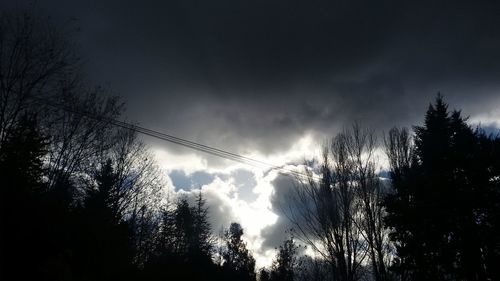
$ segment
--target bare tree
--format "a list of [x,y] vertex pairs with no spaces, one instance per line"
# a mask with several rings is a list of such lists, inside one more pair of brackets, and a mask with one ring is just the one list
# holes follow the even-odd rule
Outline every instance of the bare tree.
[[298,273],[297,280],[304,281],[321,281],[334,280],[329,264],[322,259],[313,258],[308,256],[301,256],[299,259],[301,265],[300,270]]
[[350,129],[346,129],[334,137],[331,143],[324,148],[323,159],[320,169],[321,180],[316,180],[311,170],[306,170],[309,176],[307,182],[297,180],[298,184],[288,206],[284,211],[294,225],[296,236],[314,249],[324,259],[329,262],[335,277],[339,280],[359,280],[367,268],[371,268],[371,272],[375,280],[385,280],[389,255],[389,247],[387,233],[383,225],[384,210],[381,204],[383,193],[382,184],[376,172],[376,161],[375,152],[377,144],[373,131],[362,129],[358,124],[354,124]]
[[[116,176],[116,183],[112,191],[114,200],[111,204],[112,209],[118,221],[128,221],[134,233],[134,242],[137,252],[136,263],[140,264],[146,260],[154,246],[154,237],[156,230],[155,223],[157,223],[158,215],[161,211],[165,180],[160,171],[153,156],[149,151],[147,146],[137,138],[137,133],[127,130],[117,130],[116,135],[112,139],[116,142],[107,150],[103,151],[100,157],[102,160],[96,163],[105,163],[106,159],[110,159],[114,165],[114,169]],[[91,182],[86,188],[95,188],[95,182]]]
[[[339,280],[358,280],[358,271],[365,256],[361,250],[363,248],[360,230],[357,223],[353,221],[359,219],[357,210],[359,206],[355,203],[355,191],[351,186],[350,176],[344,172],[351,171],[351,163],[344,157],[343,151],[336,151],[338,157],[343,157],[332,167],[330,163],[330,151],[325,149],[321,170],[322,178],[318,183],[314,178],[309,170],[309,180],[305,182],[298,182],[290,205],[285,211],[294,225],[294,230],[296,237],[309,245],[325,260],[329,262],[335,277]],[[343,139],[339,138],[335,144],[338,148],[343,148]]]
[[79,62],[61,31],[50,25],[47,21],[43,20],[31,13],[27,12],[21,15],[15,14],[8,14],[4,12],[0,16],[0,147],[9,135],[22,113],[26,110],[30,109],[35,111],[42,112],[41,107],[33,107],[33,98],[48,97],[62,90],[71,86],[78,75]]
[[97,163],[102,162],[103,155],[108,155],[110,151],[117,148],[123,141],[118,130],[110,123],[108,119],[117,118],[122,112],[122,105],[116,97],[105,98],[106,92],[99,88],[91,90],[75,89],[62,94],[57,101],[49,102],[48,114],[45,119],[45,127],[51,137],[51,143],[50,152],[47,158],[49,187],[53,187],[61,183],[70,182],[78,187],[85,176],[95,168]]
[[396,176],[400,176],[403,170],[410,168],[414,155],[414,148],[411,135],[408,129],[404,128],[400,129],[395,127],[390,130],[388,135],[384,139],[386,154],[389,160],[391,172],[396,174]]
[[109,120],[119,118],[123,111],[123,105],[118,98],[110,95],[108,90],[98,87],[88,87],[81,74],[81,64],[66,28],[60,28],[50,23],[48,19],[36,15],[35,11],[28,10],[21,14],[0,14],[0,149],[23,113],[29,111],[38,115],[43,133],[51,138],[43,161],[46,172],[44,179],[47,183],[48,189],[58,194],[66,205],[76,202],[82,202],[89,190],[96,188],[95,176],[109,158],[113,164],[113,170],[116,175],[116,182],[113,188],[113,211],[118,220],[130,221],[136,233],[136,245],[145,244],[153,231],[151,226],[158,212],[161,188],[164,184],[163,179],[148,148],[140,141],[135,133],[114,127]]
[[149,151],[147,146],[137,138],[137,133],[127,130],[118,130],[117,143],[111,148],[110,155],[116,165],[116,170],[118,177],[118,182],[116,192],[118,200],[115,204],[116,212],[134,219],[137,215],[138,210],[144,207],[159,209],[160,193],[165,182],[158,168],[154,157]]
[[[113,141],[110,137],[112,127],[106,119],[116,117],[122,112],[122,106],[116,97],[105,98],[107,93],[100,88],[90,89],[84,86],[80,71],[81,65],[79,58],[75,55],[74,48],[67,30],[52,25],[49,20],[37,15],[34,11],[28,10],[21,13],[1,13],[0,18],[0,148],[23,112],[28,111],[37,114],[45,134],[51,137],[51,145],[46,161],[50,172],[47,176],[51,188],[59,182],[69,181],[71,177],[82,173],[83,167],[88,167],[100,150],[107,149]],[[76,112],[84,112],[94,118],[88,118]]]
[[387,267],[390,257],[389,253],[390,247],[388,237],[388,233],[383,224],[383,219],[385,212],[382,203],[385,192],[384,187],[376,172],[377,158],[376,160],[375,151],[377,147],[377,141],[373,131],[361,128],[357,123],[352,126],[351,130],[347,132],[349,158],[354,161],[352,179],[355,184],[357,191],[357,200],[360,200],[362,218],[360,227],[363,238],[367,243],[367,250],[369,255],[374,279],[378,281],[387,279]]

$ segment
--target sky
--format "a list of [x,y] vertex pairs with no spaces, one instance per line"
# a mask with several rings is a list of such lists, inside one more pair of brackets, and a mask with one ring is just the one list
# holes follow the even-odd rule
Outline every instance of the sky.
[[[470,122],[495,130],[500,126],[500,1],[313,1],[267,0],[183,1],[2,1],[0,9],[18,9],[30,5],[58,25],[70,27],[83,61],[87,80],[108,87],[127,103],[126,117],[145,127],[279,165],[287,165],[291,169],[301,169],[300,164],[316,156],[327,139],[355,121],[381,134],[394,126],[408,126],[421,124],[426,108],[439,91],[452,108],[461,109]],[[287,178],[276,173],[242,165],[153,139],[144,139],[149,143],[166,175],[169,187],[179,194],[192,194],[201,189],[207,196],[214,228],[226,227],[232,221],[239,221],[245,229],[247,242],[257,258],[258,266],[268,265],[276,247],[286,235],[285,231],[289,226],[278,208],[291,185]]]

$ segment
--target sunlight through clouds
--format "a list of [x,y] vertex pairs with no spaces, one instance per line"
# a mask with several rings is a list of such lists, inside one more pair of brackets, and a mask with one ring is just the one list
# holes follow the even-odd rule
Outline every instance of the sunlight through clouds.
[[[200,153],[178,154],[171,153],[165,148],[154,148],[154,150],[162,168],[169,177],[169,181],[173,186],[176,182],[173,177],[172,171],[182,171],[184,179],[184,185],[193,185],[180,187],[174,186],[176,196],[186,195],[192,198],[200,189],[206,198],[210,213],[210,218],[215,236],[224,227],[228,227],[231,222],[240,222],[245,231],[244,238],[247,242],[249,248],[254,254],[258,267],[269,266],[276,250],[263,247],[264,239],[261,235],[264,228],[274,225],[277,221],[279,216],[272,211],[272,205],[270,199],[274,191],[273,181],[279,174],[277,170],[270,169],[266,165],[265,169],[231,161],[225,167],[211,167],[207,165],[206,156]],[[257,152],[250,153],[244,156],[290,170],[303,172],[303,164],[306,160],[310,161],[319,151],[317,143],[311,134],[305,134],[287,150],[280,153],[271,154],[266,157]],[[211,176],[211,182],[201,185],[193,178],[195,174],[202,172]]]

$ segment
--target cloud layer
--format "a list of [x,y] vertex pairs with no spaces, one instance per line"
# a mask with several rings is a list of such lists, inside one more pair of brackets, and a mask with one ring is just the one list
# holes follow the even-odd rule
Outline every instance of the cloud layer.
[[[288,150],[291,144],[306,133],[322,136],[333,134],[337,129],[356,120],[377,128],[386,129],[394,125],[409,125],[419,121],[426,106],[438,91],[442,91],[454,107],[461,108],[470,116],[489,115],[495,122],[500,116],[495,109],[499,102],[500,48],[499,16],[500,6],[497,1],[307,1],[173,1],[124,3],[120,1],[61,1],[51,0],[38,5],[60,23],[75,17],[81,31],[76,36],[87,63],[88,72],[94,80],[108,84],[127,101],[130,117],[150,127],[193,140],[243,153],[247,150],[258,150],[266,153]],[[22,2],[2,6],[23,6]]]

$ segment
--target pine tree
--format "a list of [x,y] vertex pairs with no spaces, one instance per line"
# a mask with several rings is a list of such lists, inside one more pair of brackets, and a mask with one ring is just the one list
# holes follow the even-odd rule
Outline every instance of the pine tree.
[[208,207],[206,207],[206,201],[202,194],[201,190],[196,197],[196,205],[194,211],[194,229],[195,227],[194,236],[194,251],[200,255],[209,258],[211,258],[213,247],[213,240],[211,232],[211,226],[208,220]]
[[119,219],[121,215],[117,214],[116,203],[116,180],[117,176],[114,170],[112,160],[107,160],[100,168],[95,177],[96,184],[94,188],[89,190],[84,202],[79,211],[79,224],[76,229],[79,230],[75,244],[77,254],[77,259],[76,264],[77,270],[82,277],[97,280],[118,280],[127,276],[127,274],[132,268],[132,258],[133,254],[132,250],[131,239],[132,232],[127,222]]
[[299,262],[297,257],[297,253],[298,247],[295,243],[293,237],[291,237],[284,241],[282,245],[280,245],[278,252],[272,266],[270,277],[271,277],[270,281],[291,281],[295,280],[295,272],[299,266]]
[[[3,185],[2,192],[16,193],[24,195],[40,191],[42,187],[43,165],[43,157],[46,153],[47,139],[38,129],[36,116],[32,116],[25,114],[17,124],[12,133],[1,146],[0,153],[0,170],[3,181]],[[13,198],[8,196],[2,196],[2,199]]]
[[[389,151],[392,167],[391,175],[394,192],[388,196],[385,202],[388,214],[386,218],[387,225],[393,229],[391,237],[396,243],[398,258],[394,268],[402,275],[407,274],[412,278],[419,280],[454,280],[458,279],[477,280],[485,280],[491,273],[484,254],[487,249],[491,249],[483,239],[485,233],[480,233],[485,226],[482,218],[499,211],[490,210],[486,211],[483,207],[492,199],[479,200],[489,189],[493,199],[499,197],[492,194],[498,191],[498,186],[492,189],[490,180],[495,178],[496,174],[484,174],[494,170],[491,159],[480,154],[482,148],[481,136],[472,130],[458,111],[449,112],[441,96],[438,96],[434,105],[430,105],[425,117],[424,126],[415,127],[415,147],[407,150],[403,145],[405,136],[394,142]],[[404,158],[400,152],[414,150],[413,156],[402,164],[392,160]]]
[[202,280],[214,278],[218,275],[218,270],[212,259],[213,242],[210,223],[208,221],[208,209],[205,205],[205,200],[201,192],[196,196],[196,201],[194,206],[190,205],[187,197],[182,197],[178,199],[174,206],[163,211],[162,220],[158,237],[158,244],[155,252],[146,265],[146,272],[157,277],[172,278],[181,278],[187,280]]
[[243,230],[240,224],[236,223],[232,223],[226,233],[226,250],[223,254],[223,268],[225,276],[228,280],[235,280],[254,281],[256,280],[255,267],[255,260],[247,248],[245,242],[242,240]]
[[43,157],[46,153],[47,139],[38,128],[36,116],[25,114],[14,126],[11,133],[2,143],[0,151],[0,178],[2,182],[0,189],[0,236],[0,280],[12,280],[29,279],[41,275],[40,260],[47,259],[46,246],[50,242],[44,238],[49,238],[45,232],[46,211],[41,203],[42,196],[46,190],[43,180]]

